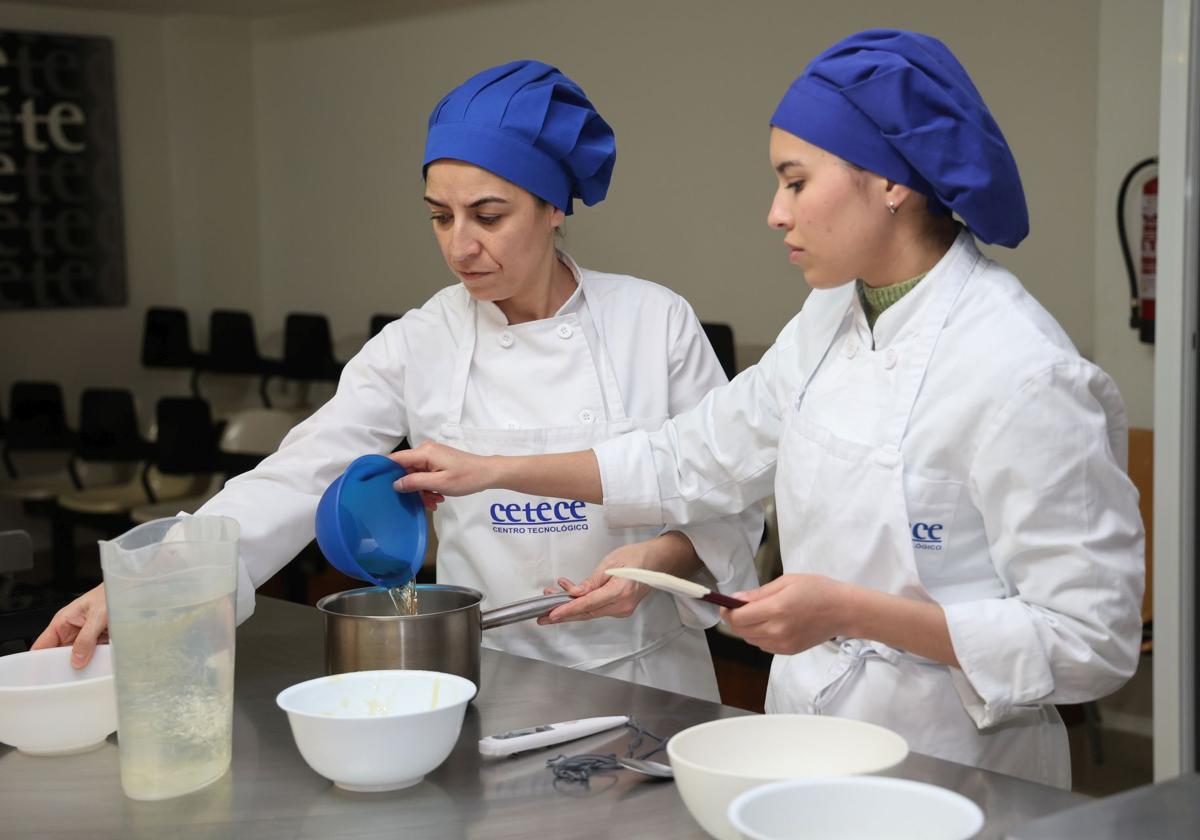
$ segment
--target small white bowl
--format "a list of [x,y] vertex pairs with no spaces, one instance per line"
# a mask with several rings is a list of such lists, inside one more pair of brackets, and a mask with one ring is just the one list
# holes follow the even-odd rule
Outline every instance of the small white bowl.
[[447,758],[458,738],[467,704],[476,694],[476,685],[463,677],[439,672],[408,670],[378,670],[339,674],[313,679],[287,688],[277,696],[277,705],[287,713],[292,732],[302,756],[312,769],[347,791],[370,792],[397,790],[417,783]]
[[774,714],[742,716],[712,721],[683,730],[668,741],[667,750],[678,790],[691,815],[707,832],[721,840],[737,840],[738,835],[726,816],[730,802],[744,791],[774,781],[799,778],[818,778],[878,772],[900,763],[908,753],[907,741],[891,730],[865,722],[832,716]]
[[744,840],[823,840],[828,837],[843,840],[968,840],[984,826],[984,814],[976,804],[962,795],[934,785],[908,780],[868,776],[822,779],[786,780],[751,789],[735,798],[728,809],[729,821]]
[[117,718],[110,649],[109,645],[98,645],[88,666],[78,670],[70,665],[71,647],[58,647],[12,654],[0,657],[0,742],[6,743],[29,755],[50,756],[83,752],[100,746],[117,727]]

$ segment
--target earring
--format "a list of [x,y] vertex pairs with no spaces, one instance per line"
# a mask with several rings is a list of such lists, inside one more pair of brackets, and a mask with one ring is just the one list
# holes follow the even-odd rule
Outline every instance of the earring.
[[889,201],[887,205],[888,210],[891,215],[895,215],[898,209],[896,205],[893,201]]

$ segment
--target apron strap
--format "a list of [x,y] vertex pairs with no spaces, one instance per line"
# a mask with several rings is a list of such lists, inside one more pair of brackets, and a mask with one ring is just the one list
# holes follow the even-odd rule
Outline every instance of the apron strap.
[[840,638],[824,643],[837,648],[837,656],[834,664],[825,675],[824,683],[811,700],[813,713],[821,714],[857,673],[861,671],[867,658],[879,658],[895,666],[904,660],[944,668],[948,667],[939,662],[874,641],[854,638]]
[[817,339],[817,346],[825,345],[820,357],[807,373],[793,403],[793,412],[798,411],[809,386],[813,379],[824,363],[837,337],[853,317],[853,297],[848,295],[845,309],[841,318],[833,323],[831,318],[832,327],[825,336]]
[[[559,252],[559,258],[574,275],[585,305],[580,308],[580,325],[589,348],[602,393],[611,421],[625,420],[627,416],[614,368],[599,321],[591,315],[591,306],[588,302],[589,281],[585,281],[579,268],[569,256]],[[482,316],[476,300],[470,298],[464,318],[461,340],[457,350],[450,388],[450,404],[446,423],[453,428],[461,425],[472,361],[478,334],[478,319]],[[589,335],[589,326],[597,338],[594,343]]]
[[[592,316],[588,293],[591,282],[583,278],[581,273],[568,256],[564,262],[574,273],[582,294],[585,305],[581,309],[580,322],[591,353],[603,396],[609,413],[608,420],[613,421],[625,420],[627,416],[611,356],[607,350],[607,344],[599,319]],[[588,325],[594,331],[597,341],[593,344],[588,334]]]
[[595,658],[574,663],[568,667],[589,672],[621,663],[642,658],[660,649],[673,642],[687,631],[687,627],[681,624],[668,632],[664,633],[638,649],[607,658]]
[[478,332],[477,321],[479,315],[477,302],[470,298],[463,320],[463,329],[456,354],[454,368],[450,385],[450,401],[446,423],[458,427],[461,423],[471,365]]
[[[902,377],[898,385],[893,412],[886,422],[882,445],[898,455],[919,392],[927,373],[930,360],[947,319],[968,279],[974,272],[980,257],[973,249],[964,249],[937,273],[945,280],[935,289],[936,294],[930,303],[928,311],[921,316],[922,323],[902,368]],[[960,264],[969,261],[967,265]]]

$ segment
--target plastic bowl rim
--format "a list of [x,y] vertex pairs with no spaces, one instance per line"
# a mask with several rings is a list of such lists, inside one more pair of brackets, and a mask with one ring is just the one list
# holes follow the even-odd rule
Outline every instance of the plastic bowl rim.
[[[784,714],[745,715],[721,718],[692,726],[677,733],[668,740],[667,750],[672,766],[676,766],[677,762],[691,769],[728,779],[752,780],[767,783],[782,781],[777,774],[747,773],[736,773],[727,771],[691,760],[679,755],[674,748],[675,740],[686,733],[725,724],[729,721],[738,720],[769,720],[773,718],[807,718],[820,717],[831,720],[844,721],[854,725],[873,728],[899,740],[904,747],[904,751],[897,760],[881,766],[870,767],[860,771],[825,775],[817,778],[827,779],[870,775],[896,766],[906,759],[911,750],[905,738],[892,730],[880,725],[854,719],[826,715],[822,716],[784,713]],[[802,776],[795,779],[815,778]]]
[[[63,690],[71,690],[96,684],[105,681],[112,682],[113,678],[110,658],[110,669],[109,673],[81,679],[54,683],[47,683],[29,686],[11,686],[0,684],[0,695],[8,693],[24,693],[58,689]],[[64,648],[71,649],[67,646],[59,646],[52,648],[46,648],[18,652],[8,656],[18,656],[32,654],[49,654]],[[109,647],[109,643],[98,644],[96,648]],[[109,654],[111,658],[111,648]]]
[[[351,474],[373,463],[394,472],[399,476],[406,475],[408,471],[385,455],[379,454],[368,454],[360,456],[349,463],[343,471],[327,488],[320,501],[325,501],[326,495],[332,490],[327,517],[322,517],[319,503],[316,517],[317,521],[325,520],[335,542],[330,551],[336,553],[341,564],[352,569],[357,569],[363,576],[358,579],[371,582],[377,586],[387,588],[380,580],[363,569],[347,546],[346,538],[341,525],[342,495],[346,480]],[[428,549],[428,523],[422,510],[421,515],[413,517],[417,533],[417,552],[423,561]],[[319,546],[328,559],[340,571],[347,574],[325,551],[325,546]],[[398,504],[407,509],[407,504],[398,500]]]
[[[278,693],[275,699],[278,707],[289,715],[296,715],[304,718],[325,721],[392,720],[430,715],[467,705],[478,694],[478,687],[473,681],[461,676],[444,672],[414,669],[375,669],[368,671],[358,671],[326,675],[314,678],[289,686]],[[470,695],[461,700],[437,708],[366,716],[350,716],[327,715],[299,710],[284,704],[286,700],[285,695],[296,692],[303,687],[320,682],[329,682],[336,678],[344,678],[360,675],[390,674],[422,674],[448,678],[468,684],[472,690]]]
[[776,790],[797,787],[812,787],[831,784],[865,787],[882,787],[912,791],[917,789],[924,795],[931,795],[939,801],[957,806],[969,805],[972,823],[965,837],[973,837],[985,824],[986,818],[981,807],[967,796],[939,785],[915,780],[863,774],[812,778],[799,778],[779,780],[753,787],[735,796],[726,809],[726,819],[742,835],[748,838],[763,836],[761,832],[746,825],[741,818],[741,812],[747,803],[760,796],[768,795]]

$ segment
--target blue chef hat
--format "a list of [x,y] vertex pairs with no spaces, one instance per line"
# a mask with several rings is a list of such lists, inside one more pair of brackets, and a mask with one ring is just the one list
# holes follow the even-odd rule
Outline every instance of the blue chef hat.
[[979,239],[1013,248],[1029,233],[1028,213],[1018,170],[1006,141],[966,71],[943,43],[928,35],[896,30],[867,30],[848,37],[818,55],[792,84],[772,116],[770,123],[859,166],[914,189],[931,199],[931,210],[953,210]]
[[446,95],[431,112],[423,167],[438,159],[449,158],[474,164],[510,181],[571,215],[576,196],[590,207],[605,198],[615,162],[615,136],[577,84],[554,67],[538,61],[524,60],[511,62],[478,73]]

